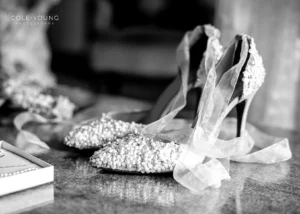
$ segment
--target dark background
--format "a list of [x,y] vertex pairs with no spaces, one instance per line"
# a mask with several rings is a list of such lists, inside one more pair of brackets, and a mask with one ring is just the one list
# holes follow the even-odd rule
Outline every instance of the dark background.
[[177,73],[176,62],[176,48],[185,32],[192,29],[197,25],[209,23],[213,23],[214,15],[214,1],[192,0],[187,1],[177,0],[129,0],[125,1],[113,0],[63,0],[51,10],[49,14],[59,14],[60,21],[51,26],[48,32],[53,56],[52,69],[59,78],[60,83],[65,83],[84,86],[97,92],[120,95],[154,101],[161,92],[174,77]]

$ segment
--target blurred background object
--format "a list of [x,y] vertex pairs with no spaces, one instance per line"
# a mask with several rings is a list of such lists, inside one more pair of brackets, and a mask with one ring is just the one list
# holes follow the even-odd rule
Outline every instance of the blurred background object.
[[[55,79],[50,70],[50,51],[48,45],[48,39],[46,34],[47,24],[44,24],[47,12],[53,4],[59,2],[56,0],[40,0],[36,1],[12,0],[0,0],[0,24],[1,22],[0,31],[0,67],[1,79],[13,76],[19,73],[27,73],[38,81],[41,85],[49,87],[55,85]],[[37,18],[41,16],[42,20],[32,19]]]
[[[89,86],[108,93],[117,94],[148,100],[155,100],[163,89],[177,73],[176,58],[175,50],[185,31],[189,30],[198,24],[213,23],[213,8],[203,1],[192,0],[188,2],[164,0],[156,0],[152,1],[140,0],[121,1],[113,0],[90,0],[86,1],[78,0],[65,0],[52,11],[60,14],[61,19],[66,20],[50,27],[50,36],[54,52],[54,70],[69,70],[75,76],[84,76],[89,79]],[[62,68],[63,63],[66,67]],[[74,57],[78,59],[75,62]]]

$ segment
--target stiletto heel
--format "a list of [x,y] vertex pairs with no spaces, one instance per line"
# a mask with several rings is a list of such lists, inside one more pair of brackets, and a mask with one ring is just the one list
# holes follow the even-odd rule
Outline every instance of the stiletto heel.
[[195,94],[196,98],[196,103],[194,111],[194,119],[197,115],[198,111],[198,105],[200,101],[202,92],[202,89],[201,88],[197,88],[196,95]]
[[[74,128],[65,138],[64,142],[66,145],[80,149],[96,149],[100,148],[108,142],[124,136],[130,133],[141,133],[143,130],[148,129],[158,128],[157,123],[159,123],[161,128],[167,125],[185,105],[185,97],[188,91],[194,87],[196,81],[199,77],[204,78],[197,87],[202,88],[204,83],[206,72],[202,70],[201,66],[202,56],[205,54],[208,41],[214,41],[214,47],[213,52],[215,58],[220,58],[222,51],[222,47],[219,43],[219,38],[220,34],[217,29],[209,25],[197,27],[192,31],[186,34],[178,48],[179,74],[171,84],[167,88],[158,99],[153,108],[146,114],[138,120],[133,120],[130,116],[131,112],[123,113],[128,115],[127,121],[123,121],[118,118],[113,118],[108,115],[103,115],[102,118],[92,120],[81,126]],[[163,118],[164,124],[162,124],[159,120]]]
[[246,125],[247,117],[249,109],[250,106],[252,101],[252,97],[248,99],[241,102],[236,105],[237,119],[237,137],[240,137],[245,130],[246,129]]
[[237,137],[241,136],[243,124],[244,112],[246,104],[246,101],[244,101],[242,102],[238,104],[237,104],[236,108],[237,118]]

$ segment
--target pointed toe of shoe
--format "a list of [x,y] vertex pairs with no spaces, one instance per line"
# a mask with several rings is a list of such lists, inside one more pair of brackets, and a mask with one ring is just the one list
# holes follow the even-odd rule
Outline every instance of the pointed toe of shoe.
[[109,143],[101,149],[95,152],[93,156],[90,159],[91,164],[95,167],[108,170],[120,171],[124,172],[133,173],[161,173],[172,172],[175,166],[181,152],[181,146],[172,142],[166,143],[149,138],[143,136],[138,134],[129,134],[124,137],[116,139],[116,140]]
[[113,141],[118,138],[123,137],[131,132],[136,134],[141,132],[144,126],[144,125],[133,122],[126,122],[118,120],[113,119],[103,114],[102,118],[93,120],[83,125],[72,130],[65,138],[65,144],[71,147],[74,147],[80,149],[98,149],[103,147],[107,143]]
[[[95,126],[91,126],[91,125],[92,124],[88,123],[72,130],[65,138],[64,141],[65,145],[79,149],[96,149],[101,148],[101,147],[104,143],[104,141],[100,132],[99,127]],[[107,139],[111,139],[111,137],[107,136],[106,137]]]

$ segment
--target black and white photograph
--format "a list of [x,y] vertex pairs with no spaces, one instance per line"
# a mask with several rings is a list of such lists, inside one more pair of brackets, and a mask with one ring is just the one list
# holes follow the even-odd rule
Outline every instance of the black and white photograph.
[[107,0],[0,0],[0,214],[176,214],[245,214],[252,213],[263,214],[300,213],[300,0],[292,0]]

